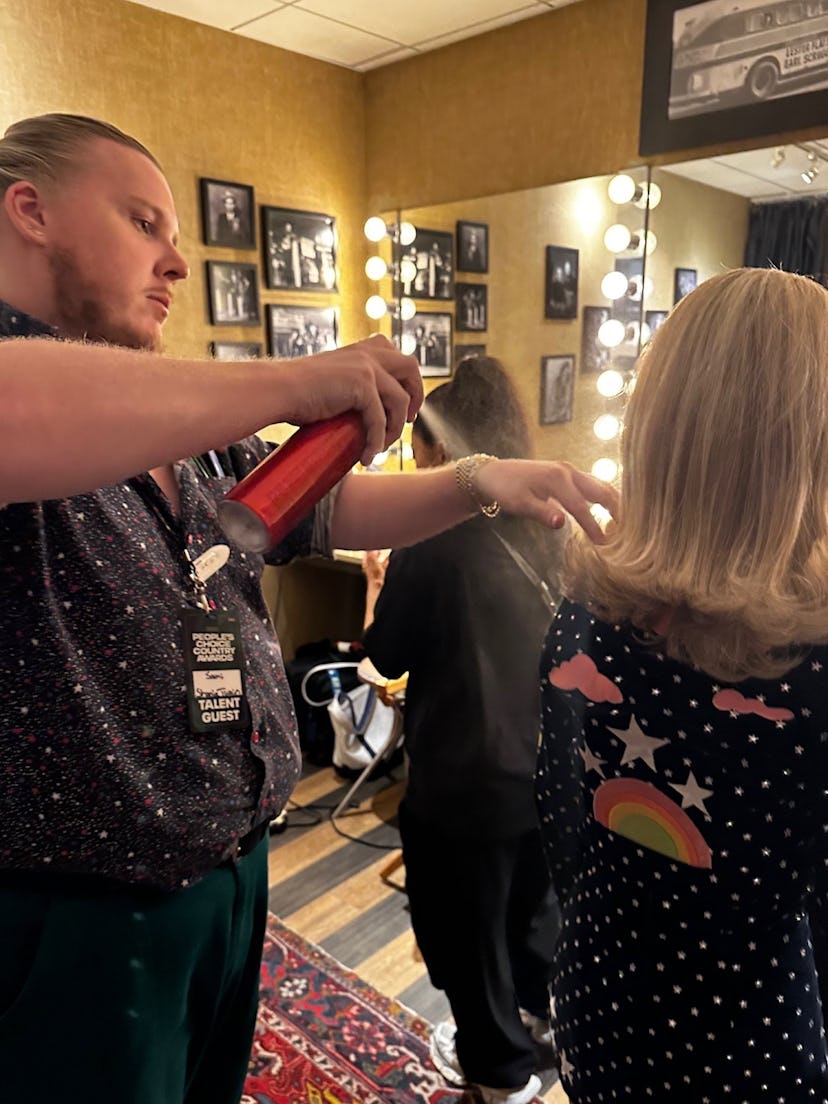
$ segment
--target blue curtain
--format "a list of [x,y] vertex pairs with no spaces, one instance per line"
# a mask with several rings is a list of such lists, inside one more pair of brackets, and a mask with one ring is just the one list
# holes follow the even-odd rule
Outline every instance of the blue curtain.
[[751,204],[749,227],[744,264],[749,267],[776,267],[787,271],[811,276],[828,287],[828,196],[775,203]]

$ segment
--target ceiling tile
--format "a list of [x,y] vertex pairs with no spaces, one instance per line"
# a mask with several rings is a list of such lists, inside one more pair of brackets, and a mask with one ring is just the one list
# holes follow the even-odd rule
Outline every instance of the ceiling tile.
[[[474,0],[470,3],[455,2],[449,3],[444,0],[397,0],[391,3],[385,0],[322,0],[297,0],[296,7],[339,20],[352,26],[371,31],[406,45],[440,37],[502,16],[529,5],[523,0]],[[546,5],[534,4],[541,12]]]
[[402,47],[366,60],[354,66],[357,71],[367,71],[402,60],[408,57],[416,56],[418,51],[409,47]]
[[233,0],[233,4],[228,4],[226,0],[132,0],[148,7],[222,29],[228,30],[241,23],[281,8],[284,4],[279,0]]
[[339,22],[299,9],[294,5],[285,7],[274,13],[240,27],[238,33],[265,43],[345,66],[353,66],[393,48],[396,43],[365,31],[353,29]]
[[428,50],[437,48],[517,22],[537,15],[548,14],[550,9],[544,4],[534,2],[529,4],[525,3],[518,6],[513,6],[511,11],[500,16],[462,28],[454,32],[418,41],[414,45],[420,50]]

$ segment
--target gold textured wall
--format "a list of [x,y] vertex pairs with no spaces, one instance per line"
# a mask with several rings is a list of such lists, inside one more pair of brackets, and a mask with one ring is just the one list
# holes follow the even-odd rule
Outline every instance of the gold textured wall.
[[637,161],[646,0],[587,0],[366,73],[366,98],[368,181],[372,202],[377,208],[418,205],[506,192],[616,171]]
[[[338,217],[340,294],[291,293],[290,301],[341,305],[343,341],[365,336],[362,221],[365,203],[364,98],[361,74],[120,0],[41,0],[37,3],[0,5],[0,128],[25,115],[65,110],[103,117],[136,136],[156,154],[165,169],[176,198],[182,230],[182,247],[192,267],[192,277],[182,288],[166,331],[167,349],[179,355],[205,356],[209,340],[264,341],[264,311],[260,327],[209,326],[204,269],[205,258],[257,261],[262,276],[260,248],[254,252],[207,248],[201,242],[197,178],[205,175],[254,185],[257,202],[322,211]],[[261,291],[263,301],[288,301],[285,293]]]

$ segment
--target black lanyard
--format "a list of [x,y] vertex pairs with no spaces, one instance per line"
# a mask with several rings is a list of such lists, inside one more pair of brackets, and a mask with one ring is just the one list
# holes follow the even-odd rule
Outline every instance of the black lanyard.
[[189,550],[190,541],[183,523],[173,512],[156,483],[155,488],[150,485],[151,477],[146,473],[129,479],[128,483],[139,496],[157,521],[168,546],[181,565],[191,599],[206,612],[210,612],[210,607],[206,597],[206,584],[199,576]]

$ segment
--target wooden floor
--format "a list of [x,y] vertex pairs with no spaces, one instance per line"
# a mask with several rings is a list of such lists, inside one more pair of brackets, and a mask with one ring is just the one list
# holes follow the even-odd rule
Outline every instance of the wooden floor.
[[[365,784],[357,794],[358,804],[336,820],[340,830],[355,839],[343,838],[330,821],[329,814],[348,790],[331,768],[307,769],[294,794],[286,832],[271,836],[269,865],[270,909],[290,927],[316,944],[382,992],[397,999],[433,1023],[450,1015],[445,996],[431,986],[413,937],[405,893],[383,882],[379,873],[397,851],[399,836],[396,826],[396,812],[404,784],[393,777]],[[567,1100],[554,1069],[538,1070],[543,1080],[542,1099],[551,1104],[566,1104]],[[393,878],[402,887],[405,873],[401,868]]]

